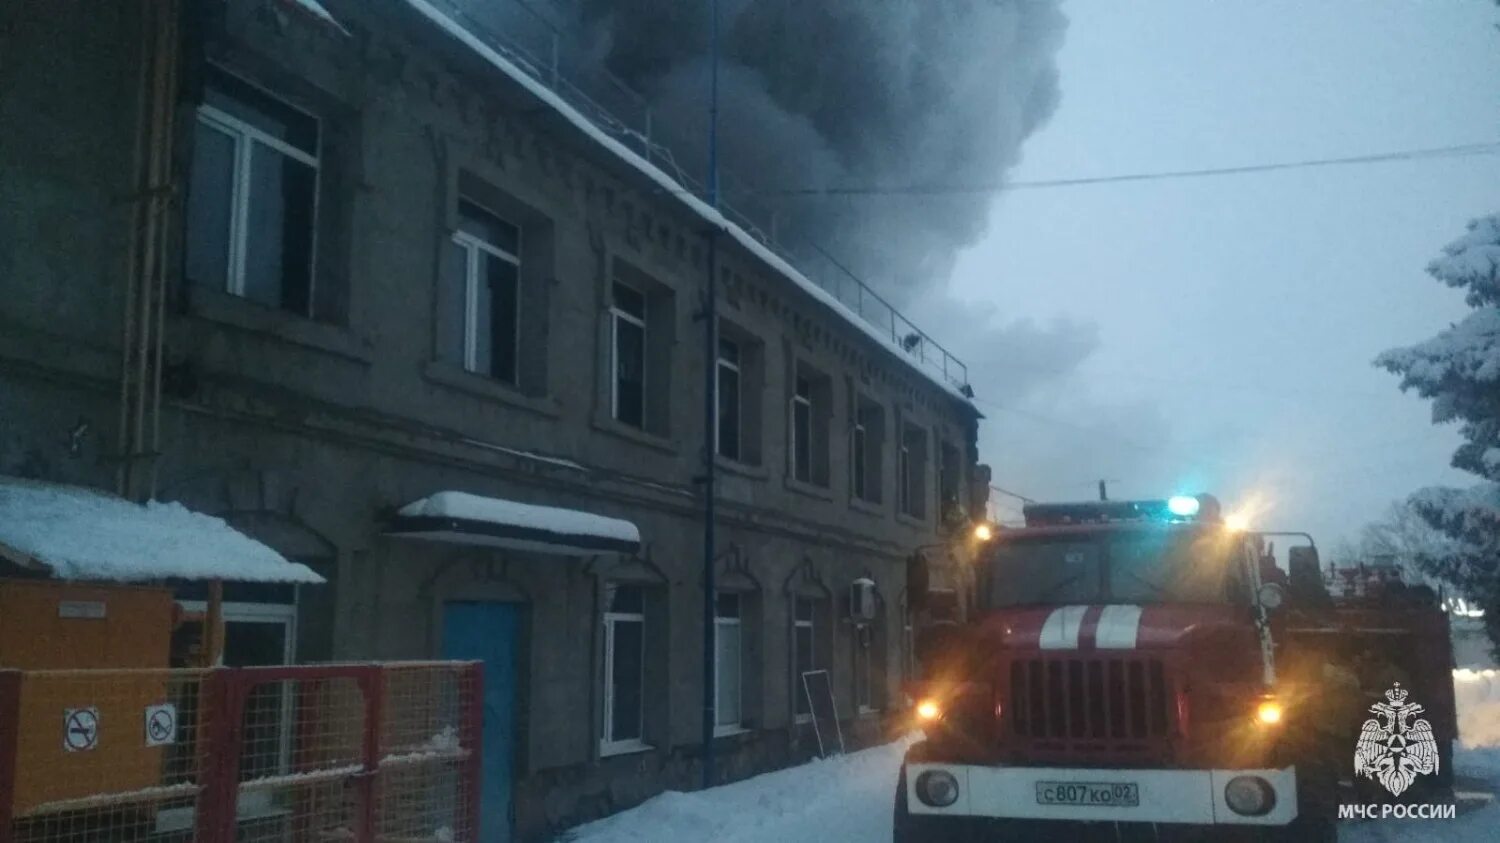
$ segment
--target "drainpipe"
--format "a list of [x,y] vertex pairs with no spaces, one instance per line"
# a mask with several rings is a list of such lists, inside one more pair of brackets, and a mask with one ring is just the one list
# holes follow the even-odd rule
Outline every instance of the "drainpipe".
[[[155,458],[160,442],[161,360],[163,355],[167,219],[172,197],[172,144],[177,80],[179,0],[142,0],[139,6],[142,17],[137,138],[133,158],[132,212],[127,258],[121,353],[120,411],[118,440],[120,463],[116,477],[117,492],[132,499],[155,494]],[[144,478],[137,463],[144,458],[152,461],[149,472]]]
[[[703,485],[704,494],[703,615],[702,730],[702,788],[709,788],[714,782],[713,742],[715,723],[715,548],[717,425],[717,257],[718,227],[716,223],[709,231],[707,249],[707,289],[704,301],[705,343]],[[716,211],[719,205],[717,132],[718,114],[718,0],[709,0],[711,24],[710,97],[708,148],[707,201]]]

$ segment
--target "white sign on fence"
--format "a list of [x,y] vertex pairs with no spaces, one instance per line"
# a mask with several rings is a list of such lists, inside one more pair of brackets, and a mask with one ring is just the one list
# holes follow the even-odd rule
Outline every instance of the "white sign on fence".
[[98,709],[94,707],[72,709],[65,709],[65,717],[63,743],[66,751],[72,752],[93,750],[97,745],[99,733]]
[[157,704],[145,707],[145,746],[150,747],[166,745],[175,743],[177,732],[177,712],[174,703]]

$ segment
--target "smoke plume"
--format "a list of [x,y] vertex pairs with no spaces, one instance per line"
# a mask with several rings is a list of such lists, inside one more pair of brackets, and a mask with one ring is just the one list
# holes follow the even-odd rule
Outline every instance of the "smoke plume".
[[[774,215],[776,235],[797,257],[816,263],[821,247],[878,289],[902,302],[946,280],[957,252],[983,235],[993,194],[981,192],[828,196],[787,194],[831,188],[992,186],[1019,159],[1021,145],[1054,111],[1059,97],[1055,61],[1067,23],[1053,0],[720,0],[719,147],[724,199],[765,229]],[[670,148],[681,170],[700,181],[707,168],[710,20],[705,0],[488,0],[467,0],[471,15],[502,26],[519,14],[547,18],[566,39],[564,49],[574,65],[605,70],[645,97],[652,109],[652,138]]]

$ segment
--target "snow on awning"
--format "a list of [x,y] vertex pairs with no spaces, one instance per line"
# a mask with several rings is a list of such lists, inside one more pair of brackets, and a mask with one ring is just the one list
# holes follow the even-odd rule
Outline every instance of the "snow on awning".
[[59,579],[132,582],[172,579],[292,583],[323,583],[324,579],[304,565],[289,561],[271,548],[235,530],[221,519],[188,510],[182,504],[152,501],[142,505],[93,489],[0,476],[0,556],[24,567],[48,570]]
[[391,536],[573,555],[588,555],[601,552],[636,553],[640,547],[640,530],[631,522],[575,510],[530,504],[444,490],[401,507],[390,521],[386,533]]

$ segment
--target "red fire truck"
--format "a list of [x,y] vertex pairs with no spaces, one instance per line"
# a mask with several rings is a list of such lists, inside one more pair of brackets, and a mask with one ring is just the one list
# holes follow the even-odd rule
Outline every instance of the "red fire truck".
[[[1289,550],[1290,577],[1277,566],[1269,544],[1278,534],[1255,532],[1221,516],[1218,501],[1205,495],[1164,500],[1030,505],[1024,528],[998,530],[974,559],[974,586],[964,621],[922,627],[917,636],[922,679],[908,689],[927,739],[913,745],[903,762],[895,795],[895,842],[1084,838],[1336,840],[1336,805],[1348,797],[1360,728],[1385,681],[1401,681],[1424,704],[1444,761],[1456,732],[1445,614],[1417,588],[1329,594],[1311,540]],[[914,556],[907,588],[917,604],[926,592],[926,566]]]

